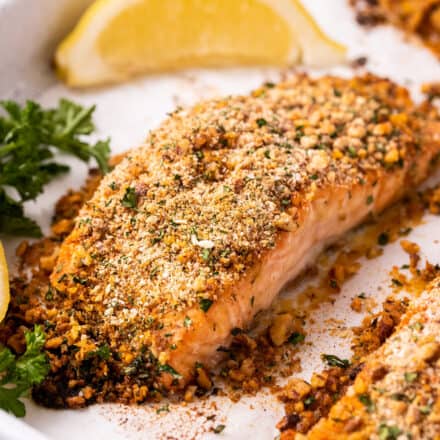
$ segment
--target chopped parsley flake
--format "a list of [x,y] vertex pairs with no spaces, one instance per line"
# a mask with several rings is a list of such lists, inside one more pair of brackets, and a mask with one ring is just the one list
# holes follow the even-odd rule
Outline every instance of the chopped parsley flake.
[[390,426],[386,424],[381,424],[378,429],[379,439],[382,440],[397,440],[398,437],[402,432],[398,427],[394,426]]
[[367,411],[371,413],[372,412],[374,411],[375,406],[373,402],[368,394],[362,394],[358,396],[359,401],[366,407]]
[[205,298],[201,298],[199,302],[200,309],[206,313],[210,308],[212,306],[213,302],[212,300]]
[[330,366],[336,366],[334,367],[344,368],[344,369],[350,366],[350,361],[346,359],[341,359],[338,357],[334,355],[328,354],[322,354],[321,356],[324,361]]
[[221,424],[217,425],[214,429],[213,427],[213,431],[215,434],[219,434],[223,432],[223,430],[227,427],[223,424]]
[[404,374],[404,378],[407,383],[411,383],[418,379],[418,373],[416,372],[405,372]]
[[263,118],[258,118],[256,121],[257,124],[260,128],[266,125],[267,125],[267,121]]
[[298,332],[293,332],[288,339],[288,342],[292,344],[292,345],[296,345],[304,341],[305,339],[305,335]]
[[134,188],[130,187],[129,186],[126,190],[124,195],[121,201],[122,206],[126,207],[127,208],[135,208],[137,205],[137,196]]

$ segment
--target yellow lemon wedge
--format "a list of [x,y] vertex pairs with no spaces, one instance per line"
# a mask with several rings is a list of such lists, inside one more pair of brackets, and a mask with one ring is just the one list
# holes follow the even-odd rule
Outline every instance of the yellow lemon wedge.
[[5,255],[2,243],[0,242],[0,323],[4,318],[7,311],[10,299],[9,284],[9,280],[7,264]]
[[302,62],[307,65],[321,67],[340,63],[345,57],[345,47],[328,38],[298,0],[97,0],[86,11],[75,28],[58,47],[55,57],[58,74],[70,86],[81,87],[125,80],[129,77],[143,73],[194,67],[241,65],[288,65]]

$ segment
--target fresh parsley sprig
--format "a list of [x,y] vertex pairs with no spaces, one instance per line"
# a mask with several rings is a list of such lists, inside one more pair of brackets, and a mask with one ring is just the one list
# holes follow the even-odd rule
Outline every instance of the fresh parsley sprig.
[[43,350],[45,339],[45,335],[40,326],[36,325],[33,331],[25,332],[26,350],[21,356],[17,357],[6,347],[0,348],[0,408],[19,417],[25,416],[25,407],[23,403],[20,399],[27,396],[32,386],[41,383],[46,376],[49,370],[49,365],[47,357]]
[[68,171],[69,167],[56,161],[53,154],[58,151],[75,156],[86,162],[93,158],[103,173],[108,172],[108,160],[110,151],[109,140],[88,144],[84,138],[93,132],[94,128],[92,117],[95,107],[86,108],[62,98],[57,107],[52,109],[44,109],[36,102],[28,101],[22,106],[12,101],[1,101],[0,105],[5,111],[6,115],[0,118],[0,233],[22,236],[41,237],[41,230],[35,222],[24,215],[23,202],[34,199],[43,192],[44,186],[57,176]]

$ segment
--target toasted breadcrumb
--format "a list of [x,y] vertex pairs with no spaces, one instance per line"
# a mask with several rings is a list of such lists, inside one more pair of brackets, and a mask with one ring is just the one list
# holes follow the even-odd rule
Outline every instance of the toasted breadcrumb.
[[394,334],[387,340],[383,346],[366,359],[361,371],[342,399],[332,407],[327,418],[323,419],[308,433],[307,438],[312,439],[342,438],[347,439],[376,439],[405,438],[429,440],[437,439],[440,431],[440,361],[440,324],[439,279],[413,301]]
[[[311,197],[322,185],[352,182],[362,183],[378,170],[387,171],[403,166],[407,157],[417,151],[421,119],[416,115],[406,90],[388,81],[368,76],[347,81],[331,77],[315,80],[302,75],[277,85],[268,84],[248,96],[205,102],[190,110],[179,110],[148,138],[146,145],[127,154],[115,172],[105,177],[96,196],[88,200],[94,188],[88,186],[79,194],[71,193],[60,203],[52,231],[54,235],[34,245],[23,245],[18,252],[27,267],[35,267],[31,281],[22,277],[12,281],[13,303],[5,325],[1,330],[2,340],[10,341],[23,330],[18,323],[30,326],[37,322],[45,325],[48,338],[47,352],[51,363],[51,374],[43,385],[34,390],[34,397],[46,406],[77,407],[104,401],[139,403],[149,399],[159,399],[165,391],[157,380],[158,373],[176,374],[163,359],[154,357],[149,349],[149,329],[164,328],[163,317],[169,310],[182,310],[194,303],[209,309],[219,291],[235,281],[269,249],[282,231],[296,227],[298,207],[304,194]],[[301,326],[275,324],[260,346],[270,347],[265,356],[258,352],[256,341],[237,328],[236,347],[223,372],[239,388],[252,392],[273,380],[263,364],[269,359],[282,361],[286,337],[301,332]],[[341,284],[360,269],[352,253],[342,253],[328,273],[327,286],[333,294],[338,292]],[[203,366],[195,365],[198,394],[205,394],[213,388],[210,374]],[[75,230],[68,240],[78,240],[73,254],[63,259],[58,254],[59,244],[73,226]],[[298,368],[296,359],[292,356],[288,372]],[[163,345],[172,350],[172,343],[164,338]],[[141,179],[134,187],[129,183],[140,175]],[[46,278],[53,268],[51,284]],[[114,216],[118,222],[106,222]],[[274,348],[281,343],[282,352]]]
[[[405,271],[409,271],[409,275],[405,275],[395,266],[390,273],[390,279],[397,292],[404,291],[413,295],[412,299],[392,296],[386,299],[380,312],[368,315],[364,319],[361,326],[353,328],[352,357],[349,368],[331,368],[319,373],[314,373],[306,393],[302,395],[291,391],[298,385],[298,380],[291,381],[279,394],[281,401],[285,402],[286,416],[276,425],[281,432],[281,440],[302,439],[302,434],[307,434],[314,425],[325,418],[334,405],[352,384],[371,353],[375,353],[392,334],[403,319],[407,319],[406,313],[411,302],[411,308],[408,313],[412,313],[419,296],[440,276],[440,267],[426,262],[423,270],[418,267],[420,260],[419,254],[420,248],[417,244],[406,240],[401,240],[401,245],[409,257],[409,264],[404,266]],[[312,429],[310,439],[347,438],[360,439],[375,438],[374,427],[380,431],[380,425],[372,423],[373,427],[365,433],[361,430],[366,427],[357,411],[359,404],[346,420],[338,420],[333,417],[341,425],[334,431],[328,429],[328,423],[323,421],[323,426]],[[388,222],[391,232],[408,228],[408,217],[404,214],[398,221]],[[419,200],[428,211],[433,196],[436,192],[436,188],[426,190]],[[419,433],[422,428],[415,425],[425,422],[423,417],[413,421],[412,432],[415,438],[426,438]],[[372,405],[370,397],[361,393],[361,404]],[[417,213],[416,218],[420,218],[420,210],[412,202],[412,213]],[[438,396],[438,389],[433,381],[433,397]],[[366,297],[362,295],[355,298],[360,302],[365,301]],[[368,232],[359,236],[368,242]],[[384,212],[384,218],[392,211],[395,207]],[[399,237],[391,233],[392,242]],[[434,425],[431,429],[432,433],[437,429]],[[336,403],[336,408],[341,404]],[[436,298],[435,294],[430,297]]]

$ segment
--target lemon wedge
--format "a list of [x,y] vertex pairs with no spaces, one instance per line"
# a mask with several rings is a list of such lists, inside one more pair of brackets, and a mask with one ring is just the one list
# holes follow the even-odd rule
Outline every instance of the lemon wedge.
[[2,321],[6,314],[8,307],[10,299],[9,284],[9,280],[7,264],[5,255],[2,243],[0,242],[0,322]]
[[344,57],[346,48],[328,38],[298,0],[97,0],[86,11],[75,28],[57,48],[55,60],[59,75],[70,86],[80,87],[120,81],[141,73],[170,70],[199,66],[255,65],[284,65],[302,62],[307,65],[320,67],[339,63]]

